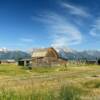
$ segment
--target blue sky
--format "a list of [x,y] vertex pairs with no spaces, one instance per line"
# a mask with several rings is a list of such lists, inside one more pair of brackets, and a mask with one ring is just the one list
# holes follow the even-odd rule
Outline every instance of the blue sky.
[[48,47],[52,46],[57,47],[66,47],[75,49],[79,50],[92,49],[98,49],[100,50],[100,6],[100,0],[0,0],[0,48],[5,47],[11,49],[22,49],[24,50],[32,48],[41,47]]

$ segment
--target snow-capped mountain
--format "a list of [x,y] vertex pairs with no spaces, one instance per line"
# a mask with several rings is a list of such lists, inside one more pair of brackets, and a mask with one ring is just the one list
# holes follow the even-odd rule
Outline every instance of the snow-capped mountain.
[[16,60],[20,59],[31,58],[31,55],[26,52],[25,52],[18,50],[12,50],[4,49],[0,49],[0,60],[12,59]]
[[6,48],[0,48],[0,52],[5,52],[10,51]]
[[66,48],[55,48],[58,53],[60,57],[67,59],[85,59],[94,60],[98,58],[100,58],[100,51],[96,50],[91,50],[77,51],[72,49]]
[[69,48],[64,48],[66,47],[60,48],[61,47],[57,48],[59,47],[54,47],[54,49],[58,52],[63,51],[68,53],[69,51],[70,53],[73,52],[73,53],[77,51],[74,50]]

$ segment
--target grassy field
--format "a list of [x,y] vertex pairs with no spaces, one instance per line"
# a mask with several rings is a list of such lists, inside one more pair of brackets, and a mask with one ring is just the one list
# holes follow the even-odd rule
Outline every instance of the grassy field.
[[96,65],[73,65],[68,65],[66,68],[62,66],[61,67],[43,68],[33,68],[32,70],[28,70],[20,66],[14,65],[1,64],[0,67],[0,100],[100,100],[100,66]]

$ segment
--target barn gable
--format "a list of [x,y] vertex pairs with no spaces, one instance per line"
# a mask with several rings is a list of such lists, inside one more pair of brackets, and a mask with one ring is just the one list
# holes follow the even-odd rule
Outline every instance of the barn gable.
[[47,48],[43,49],[38,49],[33,52],[32,57],[33,58],[46,57],[53,57],[58,58],[58,53],[54,50],[56,49],[50,48]]

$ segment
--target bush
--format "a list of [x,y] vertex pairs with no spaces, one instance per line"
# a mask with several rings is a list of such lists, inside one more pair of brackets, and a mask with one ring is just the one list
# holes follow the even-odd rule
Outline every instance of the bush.
[[88,88],[100,88],[100,80],[92,80],[85,82],[84,86]]
[[66,87],[62,87],[59,94],[59,100],[80,100],[80,96],[82,92],[82,90],[78,88],[72,86],[68,86]]

